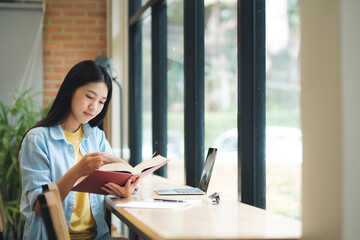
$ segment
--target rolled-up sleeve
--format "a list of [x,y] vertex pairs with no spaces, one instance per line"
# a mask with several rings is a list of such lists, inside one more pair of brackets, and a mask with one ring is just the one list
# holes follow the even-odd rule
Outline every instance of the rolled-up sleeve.
[[25,137],[22,143],[21,151],[19,153],[19,160],[21,164],[22,178],[22,185],[23,189],[24,197],[26,197],[30,206],[28,206],[32,209],[36,200],[38,196],[42,191],[41,186],[50,182],[51,182],[49,160],[47,156],[46,145],[42,135],[29,132]]

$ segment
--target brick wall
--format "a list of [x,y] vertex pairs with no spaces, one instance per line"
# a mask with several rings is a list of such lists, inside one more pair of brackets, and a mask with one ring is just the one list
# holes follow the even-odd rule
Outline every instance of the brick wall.
[[61,84],[66,74],[74,64],[83,60],[93,60],[99,55],[106,55],[106,0],[46,0],[43,35],[44,87],[44,105],[46,106],[54,99]]

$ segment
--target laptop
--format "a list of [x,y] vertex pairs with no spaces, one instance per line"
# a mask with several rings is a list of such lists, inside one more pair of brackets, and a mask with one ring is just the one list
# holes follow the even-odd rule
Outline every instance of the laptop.
[[158,189],[154,191],[159,195],[202,195],[206,194],[209,183],[211,176],[215,160],[217,152],[217,148],[210,148],[209,147],[208,152],[204,166],[198,188],[185,188],[163,189]]

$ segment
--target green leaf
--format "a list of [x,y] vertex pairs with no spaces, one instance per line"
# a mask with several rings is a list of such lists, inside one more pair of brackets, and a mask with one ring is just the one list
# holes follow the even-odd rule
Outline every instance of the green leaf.
[[22,92],[15,89],[13,96],[13,105],[5,105],[0,98],[0,189],[4,202],[4,208],[8,221],[9,225],[14,225],[15,220],[18,226],[21,226],[18,221],[24,221],[19,212],[22,183],[20,164],[17,158],[17,154],[19,149],[19,145],[23,136],[28,129],[36,124],[39,119],[45,116],[49,109],[50,105],[46,108],[41,108],[33,98],[42,92],[32,93],[32,88]]
[[4,211],[5,209],[5,214],[8,221],[11,225],[14,225],[14,223],[12,219],[12,215],[10,214],[9,209],[5,207]]
[[5,179],[5,181],[9,181],[9,179],[12,173],[14,168],[14,164],[11,164],[8,170],[7,171]]

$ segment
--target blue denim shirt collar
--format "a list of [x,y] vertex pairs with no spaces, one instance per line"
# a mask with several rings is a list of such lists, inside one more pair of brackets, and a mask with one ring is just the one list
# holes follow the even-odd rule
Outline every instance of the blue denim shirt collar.
[[[55,140],[61,140],[65,139],[65,135],[62,128],[61,127],[60,123],[59,125],[54,126],[50,128],[50,133],[51,137]],[[87,123],[82,125],[83,127],[83,137],[84,139],[88,138],[91,134],[93,130],[89,124]]]

